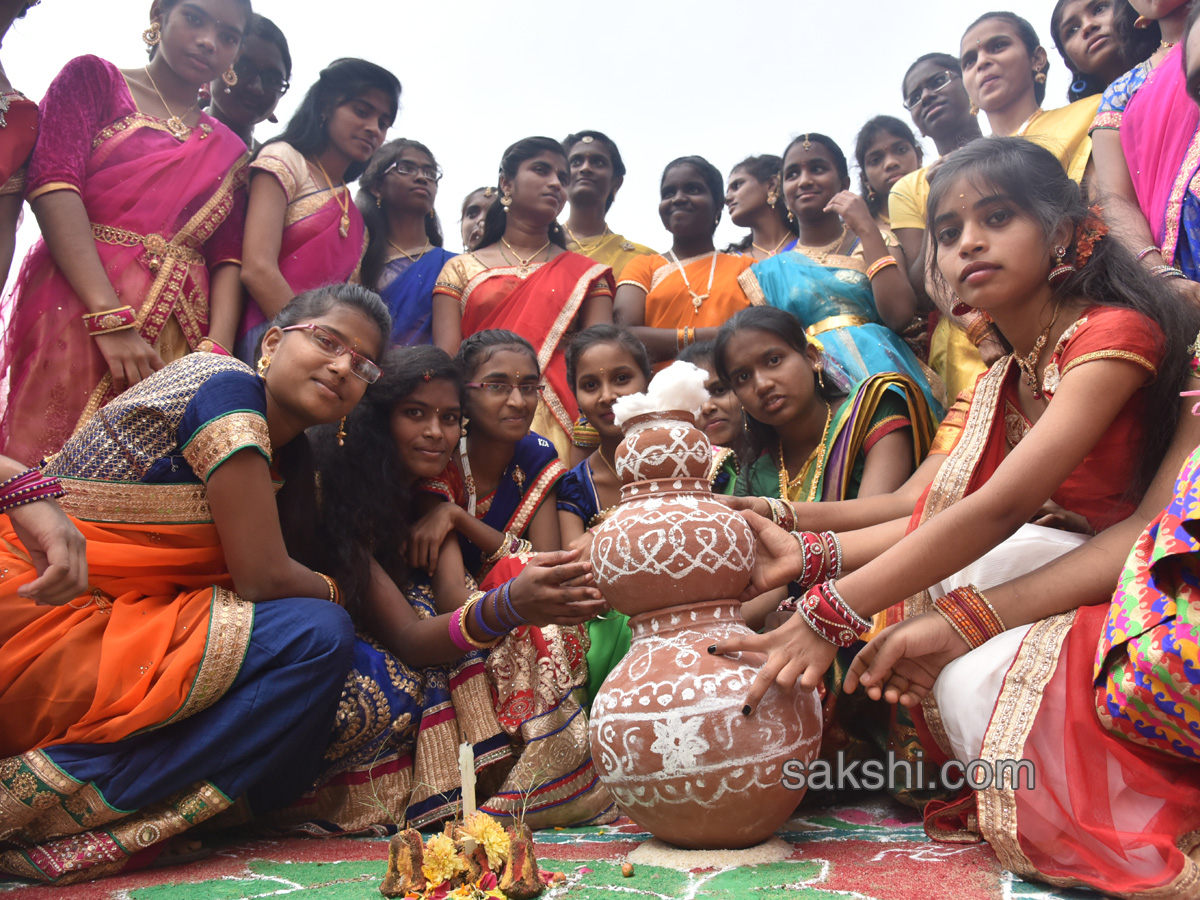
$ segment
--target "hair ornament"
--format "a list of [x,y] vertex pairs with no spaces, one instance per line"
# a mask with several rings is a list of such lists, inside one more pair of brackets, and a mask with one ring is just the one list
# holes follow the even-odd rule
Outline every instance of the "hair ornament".
[[1098,205],[1094,205],[1089,208],[1088,215],[1076,230],[1075,261],[1076,268],[1081,268],[1085,265],[1092,254],[1096,242],[1108,234],[1109,230],[1102,217],[1102,208]]
[[432,380],[434,373],[432,369],[426,369],[422,374],[422,378],[425,382],[429,382]]
[[484,190],[483,194],[485,198],[490,198],[494,196],[496,192],[495,188],[491,186],[487,186]]
[[809,139],[809,135],[810,134],[806,133],[802,145],[802,149],[807,152],[811,150],[812,145]]
[[591,143],[595,140],[591,135],[584,135],[580,140],[584,144]]

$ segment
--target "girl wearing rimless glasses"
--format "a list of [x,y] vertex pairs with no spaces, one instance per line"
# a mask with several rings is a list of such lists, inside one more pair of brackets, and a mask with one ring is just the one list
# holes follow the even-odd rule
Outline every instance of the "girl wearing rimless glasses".
[[484,589],[515,575],[522,565],[517,558],[526,550],[547,551],[562,547],[556,509],[558,484],[566,471],[550,441],[530,430],[543,386],[534,347],[516,333],[489,329],[465,339],[455,360],[464,381],[464,427],[457,457],[438,478],[421,483],[430,495],[421,507],[428,512],[414,528],[409,541],[409,565],[432,573],[437,565],[437,552],[447,534],[457,529],[466,569]]

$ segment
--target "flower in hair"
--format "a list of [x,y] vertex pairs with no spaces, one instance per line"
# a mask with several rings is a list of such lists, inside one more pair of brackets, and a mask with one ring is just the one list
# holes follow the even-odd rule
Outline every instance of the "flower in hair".
[[1102,218],[1102,208],[1098,205],[1094,205],[1089,208],[1089,213],[1076,231],[1075,262],[1076,269],[1082,268],[1090,258],[1096,242],[1108,234],[1109,230]]
[[422,373],[422,377],[425,382],[429,382],[432,380],[434,373],[432,369],[427,369]]

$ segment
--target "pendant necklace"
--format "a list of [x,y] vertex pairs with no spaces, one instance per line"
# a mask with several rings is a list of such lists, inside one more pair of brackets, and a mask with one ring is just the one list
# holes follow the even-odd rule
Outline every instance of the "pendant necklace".
[[718,253],[714,248],[712,252],[712,260],[706,292],[702,295],[697,293],[692,289],[685,269],[672,248],[668,250],[668,254],[677,267],[692,301],[694,311],[698,313],[702,304],[710,295],[714,279],[716,262]]
[[349,194],[344,182],[340,186],[342,191],[338,192],[338,187],[334,186],[320,159],[315,159],[316,164],[321,172],[334,196],[335,200],[342,212],[339,228],[339,233],[342,238],[346,238],[349,233],[350,220],[349,213]]
[[[184,123],[181,117],[172,112],[158,88],[147,66],[143,66],[144,70],[153,88],[169,117],[165,122],[168,131],[179,140],[184,140],[191,134],[191,128]],[[196,104],[192,105],[183,115],[189,114]]]
[[[533,260],[550,246],[549,240],[527,258],[522,258],[508,241],[503,237],[501,237],[501,243],[517,258],[517,274],[519,278],[523,279],[527,278],[531,271]],[[507,256],[501,251],[505,258],[507,261]]]
[[790,489],[801,481],[810,464],[815,459],[815,469],[806,500],[812,503],[815,497],[818,483],[824,470],[828,433],[832,417],[832,408],[826,400],[827,415],[820,442],[801,467],[795,479],[789,480],[785,461],[782,438],[779,442],[778,449],[780,464],[779,478],[780,498],[784,500],[789,500]]
[[1042,395],[1037,378],[1037,365],[1050,333],[1058,317],[1061,307],[1061,301],[1056,307],[1051,321],[1039,335],[1030,353],[1023,357],[1014,354],[1018,367],[1025,376],[1026,383],[1030,388],[1034,399],[1040,399]]
[[789,231],[779,242],[774,249],[769,250],[760,246],[752,241],[751,247],[763,253],[769,258],[777,254],[789,238],[794,237]]
[[829,255],[833,254],[841,247],[849,233],[849,227],[844,222],[841,232],[835,241],[821,247],[813,247],[805,245],[797,245],[798,249],[801,247],[806,251],[805,255],[810,255],[819,265],[824,265]]

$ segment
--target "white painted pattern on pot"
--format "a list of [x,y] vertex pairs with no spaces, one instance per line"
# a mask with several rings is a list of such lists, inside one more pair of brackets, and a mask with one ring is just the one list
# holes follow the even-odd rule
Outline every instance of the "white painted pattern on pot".
[[[619,452],[616,456],[616,471],[625,483],[649,479],[691,477],[695,478],[705,476],[711,463],[711,445],[704,433],[689,422],[659,420],[635,423],[627,429]],[[664,431],[669,442],[664,441]]]

